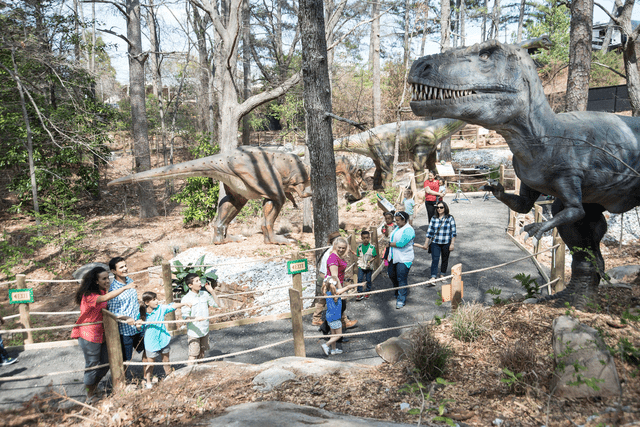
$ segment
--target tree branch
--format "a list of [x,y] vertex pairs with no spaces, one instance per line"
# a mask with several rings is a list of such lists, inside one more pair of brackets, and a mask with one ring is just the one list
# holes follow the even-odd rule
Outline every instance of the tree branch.
[[592,64],[594,64],[610,70],[611,71],[625,79],[627,78],[627,76],[619,72],[613,68],[609,66],[598,62],[592,61]]
[[127,37],[117,33],[111,30],[105,29],[95,29],[98,31],[110,34],[120,38],[126,42],[129,48],[131,48],[131,44]]
[[87,4],[96,3],[101,3],[110,4],[117,8],[126,18],[127,16],[126,9],[121,6],[123,5],[114,1],[104,0],[83,0],[82,3],[89,3]]
[[363,131],[367,130],[365,126],[367,124],[366,122],[362,123],[358,123],[349,119],[344,118],[328,112],[324,113],[325,118],[328,117],[332,118],[336,120],[344,122],[353,126]]
[[621,26],[620,21],[619,23],[619,18],[615,17],[606,9],[600,4],[596,2],[594,2],[594,5],[599,7],[603,12],[607,14],[612,21],[615,22],[616,25]]

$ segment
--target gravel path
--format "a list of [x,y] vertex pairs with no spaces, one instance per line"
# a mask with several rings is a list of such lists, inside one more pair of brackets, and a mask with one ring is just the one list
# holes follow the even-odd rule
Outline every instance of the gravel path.
[[[450,265],[461,263],[463,272],[498,264],[522,257],[523,253],[505,235],[508,216],[507,208],[495,199],[483,201],[481,193],[466,194],[472,202],[451,203],[452,196],[448,195],[446,199],[456,220],[458,232],[455,251],[451,254]],[[365,301],[349,301],[348,312],[351,319],[358,319],[358,326],[348,332],[359,332],[431,320],[434,315],[443,316],[450,311],[450,302],[436,307],[438,287],[417,287],[410,291],[406,306],[400,310],[395,310],[395,300],[391,292],[378,294]],[[290,320],[282,320],[211,332],[211,356],[223,355],[291,338]],[[82,368],[84,364],[80,347],[75,346],[33,351],[13,352],[12,356],[19,356],[19,363],[6,367],[0,367],[0,377],[41,374]],[[15,408],[35,395],[50,388],[83,402],[84,396],[81,372],[22,381],[0,382],[0,409]],[[490,287],[502,288],[501,298],[505,298],[515,293],[522,293],[522,289],[512,277],[521,271],[543,282],[533,264],[527,260],[495,270],[463,276],[465,301],[491,302],[492,296],[485,293]],[[344,345],[344,354],[331,357],[339,360],[374,365],[382,363],[375,351],[375,345],[402,332],[398,330],[356,337]],[[224,360],[256,364],[280,357],[294,355],[293,342],[260,351]],[[416,258],[409,275],[409,284],[422,282],[429,274],[424,272],[430,265],[430,254],[416,247]],[[172,341],[171,360],[186,360],[186,336],[182,335]],[[423,207],[414,223],[418,243],[424,243],[427,225],[426,213]],[[317,340],[306,340],[307,357],[325,357]],[[392,283],[382,273],[373,284],[375,290],[390,288]],[[311,325],[311,314],[304,318],[306,335],[318,335],[317,328]],[[126,374],[130,378],[141,378],[141,367],[134,367]],[[156,373],[160,374],[162,367],[156,367]],[[133,360],[141,360],[137,354]]]

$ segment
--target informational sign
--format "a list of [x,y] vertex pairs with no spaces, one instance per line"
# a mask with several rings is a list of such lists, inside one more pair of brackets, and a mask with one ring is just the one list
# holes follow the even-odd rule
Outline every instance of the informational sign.
[[438,175],[442,177],[455,176],[456,174],[451,163],[452,162],[441,163],[436,163],[436,167]]
[[391,203],[383,196],[378,193],[377,192],[378,206],[384,211],[382,212],[387,212],[394,211],[395,209],[392,203]]
[[32,303],[34,302],[33,291],[32,289],[9,289],[9,300],[10,304]]
[[307,259],[301,259],[299,260],[288,261],[287,264],[287,271],[290,275],[303,273],[308,271],[308,263]]

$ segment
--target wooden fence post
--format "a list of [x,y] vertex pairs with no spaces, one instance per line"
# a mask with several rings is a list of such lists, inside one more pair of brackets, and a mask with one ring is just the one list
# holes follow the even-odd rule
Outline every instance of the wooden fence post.
[[505,168],[504,164],[501,164],[499,167],[499,175],[500,173],[499,179],[499,183],[504,186],[505,172]]
[[[542,208],[543,207],[538,204],[534,204],[534,222],[537,223],[542,222]],[[539,252],[540,244],[540,240],[535,241],[534,250],[534,254],[538,252]],[[536,260],[538,259],[538,255],[537,254],[533,256]]]
[[461,272],[462,264],[457,264],[451,268],[451,272],[453,276],[451,281],[452,305],[452,310],[456,311],[463,298],[463,282],[461,278]]
[[302,308],[301,291],[291,288],[289,290],[291,314],[292,328],[294,343],[294,354],[298,357],[306,357],[304,338],[304,332],[302,320]]
[[[301,293],[302,293],[302,279],[301,274],[293,274],[292,277],[292,288],[296,290]],[[291,261],[292,261],[304,258],[303,254],[298,253],[294,253],[291,257]],[[293,314],[293,309],[292,312]]]
[[555,293],[562,291],[565,287],[565,245],[558,233],[557,228],[554,228],[553,233],[553,246],[559,244],[560,246],[554,250],[553,255],[551,274],[550,280],[552,281],[558,278],[558,282],[554,285]]
[[[165,296],[165,300],[166,304],[170,304],[174,301],[173,297],[172,274],[171,270],[171,266],[167,260],[162,263],[162,274]],[[166,315],[164,320],[171,321],[176,320],[175,311],[174,310]],[[177,324],[171,323],[166,325],[169,332],[177,330]]]
[[352,260],[351,264],[353,265],[352,270],[352,277],[353,283],[357,283],[358,279],[357,278],[358,267],[357,266],[357,256],[355,255],[357,248],[357,239],[355,231],[349,236],[349,245],[351,252],[350,259]]
[[373,269],[375,272],[381,263],[381,256],[380,252],[378,235],[377,231],[377,227],[374,226],[370,228],[371,240],[371,241],[374,246],[376,251],[376,255],[373,261]]
[[[20,322],[26,330],[31,328],[30,319],[30,310],[28,302],[23,304],[19,304]],[[26,275],[22,274],[16,274],[16,289],[27,289],[26,280]],[[28,331],[23,333],[24,344],[33,344],[33,335],[32,331]]]
[[124,384],[125,377],[123,361],[123,356],[118,325],[116,318],[112,313],[105,309],[102,309],[104,330],[108,356],[112,379],[114,389],[121,388]]

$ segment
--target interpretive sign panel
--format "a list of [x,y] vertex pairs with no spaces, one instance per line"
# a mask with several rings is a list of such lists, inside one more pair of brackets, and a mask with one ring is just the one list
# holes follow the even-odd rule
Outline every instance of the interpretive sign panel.
[[301,259],[299,260],[288,261],[287,264],[287,272],[292,275],[294,274],[298,274],[309,271],[308,270],[308,263],[307,259]]
[[10,304],[32,303],[34,302],[33,291],[32,289],[9,289],[9,300]]

